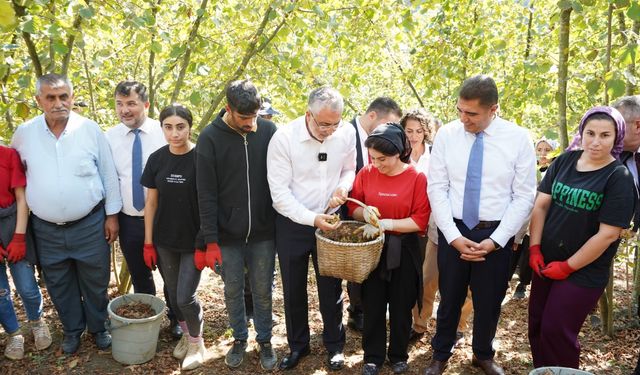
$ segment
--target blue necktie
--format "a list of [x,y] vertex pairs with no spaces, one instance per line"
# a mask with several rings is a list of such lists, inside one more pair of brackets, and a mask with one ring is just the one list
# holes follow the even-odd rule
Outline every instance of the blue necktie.
[[131,130],[135,136],[132,149],[132,189],[133,205],[136,210],[141,211],[144,209],[145,202],[144,201],[144,194],[143,187],[140,182],[142,173],[142,148],[140,136],[140,129]]
[[473,229],[479,222],[480,189],[481,187],[483,158],[483,132],[476,133],[476,138],[472,146],[469,158],[466,177],[463,204],[463,210],[462,219],[464,223],[469,229]]

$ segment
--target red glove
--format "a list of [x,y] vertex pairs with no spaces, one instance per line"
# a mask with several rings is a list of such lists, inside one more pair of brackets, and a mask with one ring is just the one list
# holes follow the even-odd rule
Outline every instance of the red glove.
[[550,279],[557,280],[562,280],[566,279],[569,275],[575,271],[569,266],[567,260],[563,261],[555,261],[548,264],[545,268],[541,270],[542,275]]
[[542,278],[541,271],[545,266],[544,259],[542,254],[540,244],[536,245],[529,246],[529,265],[536,274]]
[[7,258],[10,262],[14,263],[18,262],[24,258],[26,254],[26,249],[25,234],[14,233],[14,235],[6,250],[8,254]]
[[196,268],[200,271],[202,271],[206,266],[206,254],[204,250],[200,249],[196,249],[194,255],[194,264]]
[[222,266],[222,257],[220,248],[216,242],[206,244],[206,258],[205,260],[206,266],[212,269],[215,269],[216,265]]
[[143,256],[144,262],[147,267],[152,270],[156,270],[157,260],[157,252],[154,245],[149,243],[150,244],[144,244],[143,251]]

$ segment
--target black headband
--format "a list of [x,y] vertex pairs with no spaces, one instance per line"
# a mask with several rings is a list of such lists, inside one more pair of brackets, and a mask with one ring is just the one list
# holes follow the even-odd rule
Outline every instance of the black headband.
[[406,136],[403,129],[399,124],[393,123],[387,123],[378,126],[369,136],[383,139],[391,143],[397,150],[400,155],[404,154],[405,148],[405,142]]

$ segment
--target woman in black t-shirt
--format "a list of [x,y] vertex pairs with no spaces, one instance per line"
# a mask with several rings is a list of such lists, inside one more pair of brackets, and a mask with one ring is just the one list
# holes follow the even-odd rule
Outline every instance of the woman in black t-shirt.
[[196,369],[204,362],[205,347],[202,336],[203,315],[201,306],[196,296],[196,292],[200,279],[202,259],[197,260],[194,254],[203,252],[194,251],[196,235],[199,228],[199,216],[195,176],[195,155],[194,144],[190,142],[192,115],[188,109],[178,104],[173,104],[163,109],[160,115],[160,123],[168,144],[150,155],[141,178],[142,185],[148,188],[148,192],[145,207],[145,241],[143,257],[147,266],[153,269],[159,259],[163,270],[163,278],[167,287],[168,297],[174,307],[176,316],[184,333],[173,352],[173,356],[182,360],[182,370]]
[[617,250],[621,230],[628,227],[634,213],[635,191],[633,178],[629,172],[617,159],[622,149],[625,127],[623,116],[614,107],[594,107],[583,116],[579,128],[583,150],[570,151],[560,156],[551,164],[538,188],[539,192],[534,205],[530,228],[530,252],[529,263],[534,272],[529,308],[529,338],[535,367],[548,366],[561,366],[578,368],[580,352],[578,335],[585,318],[596,304],[608,281],[610,265]]

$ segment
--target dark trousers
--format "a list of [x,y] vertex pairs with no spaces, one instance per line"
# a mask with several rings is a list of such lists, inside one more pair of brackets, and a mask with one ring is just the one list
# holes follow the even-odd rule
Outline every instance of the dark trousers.
[[534,367],[553,366],[560,366],[579,369],[580,346],[578,336],[581,328],[589,313],[597,303],[602,293],[605,288],[589,288],[578,286],[568,280],[554,280],[542,279],[534,274],[529,303],[529,327],[528,332]]
[[[119,241],[122,252],[125,258],[132,282],[135,293],[143,293],[156,295],[156,289],[153,277],[152,271],[145,265],[143,257],[144,235],[144,221],[143,217],[138,217],[130,216],[120,212],[118,216],[119,222]],[[168,317],[173,320],[175,317],[172,308],[168,290],[165,284],[163,291],[168,310]],[[164,281],[162,262],[158,262],[158,268]]]
[[510,281],[517,267],[519,267],[519,283],[525,286],[531,284],[532,274],[532,270],[529,264],[529,251],[530,239],[529,235],[525,235],[522,243],[518,246],[517,250],[513,252],[510,268],[510,275],[509,279]]
[[347,282],[347,291],[349,298],[349,305],[347,309],[350,315],[362,314],[363,310],[362,305],[362,284],[357,283],[353,282]]
[[[384,365],[385,358],[387,337],[386,333],[387,323],[386,319],[387,305],[389,309],[389,336],[388,359],[392,363],[408,360],[408,349],[412,319],[412,309],[416,302],[418,292],[419,276],[416,271],[417,267],[409,253],[403,250],[399,267],[391,271],[390,280],[384,279],[380,276],[382,267],[386,267],[385,254],[383,253],[381,260],[377,267],[362,284],[362,304],[364,315],[364,328],[362,338],[362,344],[364,352],[364,363],[374,363],[379,366]],[[417,235],[414,243],[417,248]]]
[[104,324],[107,318],[107,308],[108,300],[107,291],[110,275],[110,249],[104,234],[104,211],[99,211],[68,227],[61,227],[34,217],[33,226],[39,260],[42,267],[48,292],[62,323],[65,335],[78,336],[87,328],[90,334],[105,331]]
[[[439,231],[438,249],[439,287],[441,298],[437,313],[437,326],[436,333],[432,340],[432,345],[434,352],[433,359],[443,361],[448,360],[452,353],[456,339],[456,329],[458,325],[462,306],[467,295],[469,286],[471,290],[474,313],[472,349],[477,358],[481,360],[492,359],[495,353],[492,344],[496,331],[501,309],[501,303],[504,297],[508,286],[512,239],[502,249],[489,253],[484,261],[474,262],[462,260],[458,251],[448,244],[443,234]],[[488,238],[496,228],[470,230],[463,223],[457,223],[458,228],[463,236],[477,243]]]
[[342,351],[345,343],[345,333],[342,321],[342,296],[341,280],[335,278],[320,276],[318,272],[315,232],[315,227],[298,224],[279,214],[276,219],[276,248],[281,270],[285,308],[285,315],[288,343],[291,351],[299,351],[309,346],[310,334],[308,319],[309,310],[308,308],[307,279],[310,255],[313,262],[317,282],[320,310],[323,322],[323,343],[328,352]]

